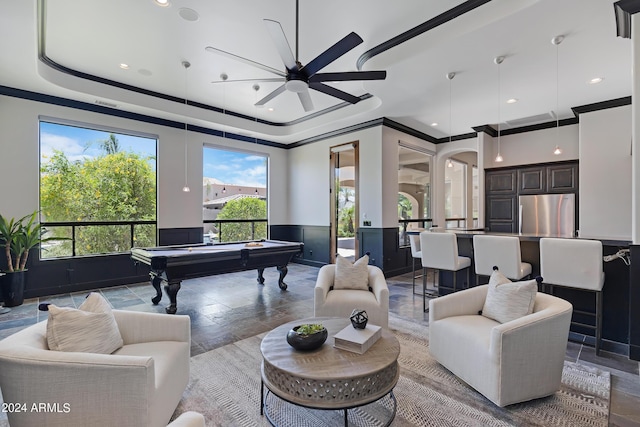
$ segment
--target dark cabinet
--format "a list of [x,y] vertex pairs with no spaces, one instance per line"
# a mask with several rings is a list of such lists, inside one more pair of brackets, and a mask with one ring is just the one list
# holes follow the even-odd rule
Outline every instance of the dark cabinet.
[[546,185],[546,175],[545,167],[536,167],[532,168],[518,169],[518,184],[519,194],[539,194],[545,191]]
[[486,174],[486,190],[487,194],[491,193],[492,195],[496,194],[517,193],[517,175],[515,170],[501,170],[499,171],[495,171]]
[[516,219],[517,211],[517,195],[509,195],[499,196],[491,195],[486,198],[486,224],[491,231],[502,232],[515,232],[517,223]]
[[578,161],[569,161],[500,169],[485,170],[485,224],[489,230],[499,232],[518,232],[518,196],[523,195],[557,193],[578,193]]
[[547,191],[549,193],[573,193],[578,191],[578,164],[568,164],[566,165],[555,165],[546,167]]

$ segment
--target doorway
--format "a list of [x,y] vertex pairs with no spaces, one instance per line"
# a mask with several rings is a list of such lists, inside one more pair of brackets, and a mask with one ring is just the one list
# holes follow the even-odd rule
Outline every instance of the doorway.
[[359,213],[358,202],[358,162],[359,154],[357,141],[332,147],[331,148],[330,160],[331,168],[330,178],[331,216],[331,234],[330,257],[331,263],[335,263],[337,253],[353,262],[359,252],[357,233]]

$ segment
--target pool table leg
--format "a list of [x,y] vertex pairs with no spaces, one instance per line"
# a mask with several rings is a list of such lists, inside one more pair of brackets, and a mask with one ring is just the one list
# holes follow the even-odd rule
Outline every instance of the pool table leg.
[[152,275],[151,280],[151,284],[154,288],[156,290],[156,294],[157,295],[152,298],[152,302],[154,305],[158,305],[162,298],[162,293],[161,286],[162,278],[158,276],[154,275]]
[[180,282],[174,283],[165,285],[165,290],[170,300],[170,305],[165,308],[165,311],[169,314],[175,314],[177,311],[177,294],[181,287]]
[[259,284],[264,285],[265,280],[263,276],[264,268],[259,268],[257,269],[258,273],[258,277],[257,280]]
[[278,284],[281,290],[286,290],[287,286],[284,282],[284,278],[286,275],[288,271],[288,269],[286,265],[282,266],[277,266],[277,269],[279,273],[279,277]]

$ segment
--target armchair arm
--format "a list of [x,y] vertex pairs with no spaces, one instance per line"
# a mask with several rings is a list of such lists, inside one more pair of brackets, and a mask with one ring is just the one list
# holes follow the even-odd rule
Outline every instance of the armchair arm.
[[431,323],[444,318],[463,315],[477,315],[483,308],[487,293],[488,285],[481,285],[434,299],[429,300],[429,322]]
[[[560,347],[565,348],[568,336],[573,308],[569,302],[549,295],[538,294],[536,300],[536,312],[496,326],[491,330],[490,350],[492,357],[496,358],[509,351],[510,358],[523,360],[527,360],[532,353],[527,349],[534,348],[545,348]],[[544,307],[540,307],[541,299],[544,303]],[[520,345],[524,342],[528,343],[527,346]]]
[[369,276],[368,283],[372,290],[377,300],[380,305],[381,309],[386,309],[388,312],[389,298],[389,292],[385,277],[381,269],[375,266],[369,265],[368,270]]
[[[61,352],[31,347],[27,345],[16,345],[9,348],[3,346],[0,350],[0,386],[5,401],[24,403],[28,409],[38,403],[57,404],[63,409],[67,408],[68,412],[56,414],[34,412],[14,413],[8,415],[11,425],[21,426],[42,424],[52,426],[75,425],[91,425],[93,419],[113,419],[113,425],[143,425],[140,420],[130,420],[132,413],[146,418],[148,402],[152,399],[155,388],[154,360],[150,357],[136,356],[123,356],[70,352]],[[120,408],[120,413],[113,413],[113,408]]]
[[150,313],[121,310],[112,310],[117,323],[125,345],[135,343],[139,343],[159,341],[169,341],[190,342],[190,318],[186,315],[171,315],[156,313]]
[[329,264],[320,268],[316,282],[314,290],[314,300],[315,308],[322,307],[325,302],[327,294],[331,286],[333,285],[335,276],[335,265]]

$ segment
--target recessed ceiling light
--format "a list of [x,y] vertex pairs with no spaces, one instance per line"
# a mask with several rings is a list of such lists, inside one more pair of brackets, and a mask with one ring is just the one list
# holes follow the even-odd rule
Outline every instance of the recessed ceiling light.
[[518,102],[518,99],[514,98],[511,98],[507,100],[506,103],[511,104]]
[[273,112],[274,110],[274,108],[273,107],[269,107],[268,110],[268,111]]
[[431,127],[435,127],[439,125],[438,124],[437,122],[434,122],[430,124]]
[[160,6],[163,7],[169,6],[169,1],[167,0],[154,0],[155,3]]
[[601,77],[595,77],[597,78],[593,78],[587,83],[592,84],[596,84],[601,83],[604,79]]
[[129,65],[125,63],[122,63],[118,66],[122,69],[126,69],[125,70],[129,69]]

